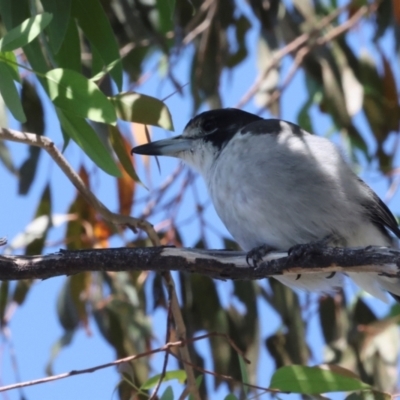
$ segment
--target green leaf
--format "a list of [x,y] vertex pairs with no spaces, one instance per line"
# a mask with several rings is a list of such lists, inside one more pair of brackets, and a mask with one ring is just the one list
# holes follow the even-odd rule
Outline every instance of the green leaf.
[[223,399],[226,400],[238,400],[238,398],[233,394],[229,394]]
[[160,400],[173,400],[174,398],[173,390],[172,389],[169,385],[163,393]]
[[109,126],[110,138],[111,143],[114,150],[118,158],[122,165],[125,170],[134,181],[141,183],[139,178],[136,173],[135,169],[133,167],[131,159],[127,153],[126,148],[119,129],[113,126]]
[[[121,62],[120,58],[119,60],[116,60],[110,64],[106,66],[99,72],[94,75],[90,80],[94,82],[98,81],[101,79],[115,67],[115,65]],[[97,55],[97,52],[96,53]]]
[[43,192],[35,214],[35,219],[42,216],[46,216],[49,218],[49,222],[41,235],[35,239],[26,246],[25,253],[27,255],[34,255],[41,254],[43,250],[48,231],[51,226],[51,210],[52,206],[51,201],[51,191],[50,186],[51,185],[47,184]]
[[365,391],[353,393],[346,397],[345,400],[392,400],[393,396],[389,393],[382,392],[375,390],[368,391],[370,390],[366,391]]
[[110,98],[114,105],[118,116],[121,119],[138,123],[158,126],[171,131],[174,131],[171,115],[166,105],[161,101],[153,97],[133,92],[126,92]]
[[0,326],[2,326],[4,321],[4,318],[8,302],[9,292],[9,282],[5,281],[0,283]]
[[371,389],[370,385],[364,383],[351,372],[341,367],[330,365],[325,368],[317,367],[312,367],[296,365],[282,367],[277,370],[272,377],[270,387],[270,389],[277,389],[286,392],[290,392],[306,394],[318,394],[330,392],[351,391],[356,390]]
[[[72,0],[72,14],[77,20],[79,25],[89,40],[92,46],[96,49],[105,65],[110,65],[115,61],[120,59],[119,48],[109,21],[99,1],[97,0]],[[110,74],[115,82],[119,90],[122,90],[122,84],[123,72],[121,63],[117,63],[110,72]]]
[[4,62],[0,62],[0,92],[3,98],[6,105],[9,109],[12,114],[16,119],[22,123],[26,121],[26,117],[24,113],[19,95],[14,83],[12,75],[8,66]]
[[54,56],[57,63],[59,67],[75,71],[79,73],[83,72],[82,71],[81,62],[81,55],[80,42],[79,35],[75,20],[71,18],[69,22],[65,36],[58,53]]
[[[171,371],[167,371],[164,376],[162,382],[164,382],[176,379],[182,384],[186,379],[186,372],[183,370],[175,370]],[[140,390],[147,390],[152,388],[156,386],[159,381],[161,377],[161,373],[156,375],[148,379],[145,383],[141,385]]]
[[175,0],[156,0],[156,6],[158,11],[159,21],[159,29],[164,35],[168,32],[174,30],[174,16],[175,4]]
[[18,82],[20,82],[21,81],[20,76],[18,69],[16,57],[14,53],[15,52],[0,52],[0,59],[9,67],[11,75],[12,75],[14,80]]
[[52,15],[48,13],[42,13],[26,20],[21,24],[12,29],[4,35],[4,36],[0,41],[0,51],[12,51],[26,45],[35,39],[44,29],[49,24],[52,19]]
[[53,15],[53,19],[49,25],[48,30],[49,35],[48,36],[51,47],[54,53],[58,53],[65,37],[68,27],[70,21],[71,7],[71,0],[53,1],[55,0],[41,0],[44,10],[48,12]]
[[46,367],[46,373],[49,375],[53,375],[53,369],[52,371],[53,364],[55,360],[59,354],[62,349],[67,346],[72,342],[73,336],[75,331],[73,330],[67,330],[53,345],[51,349],[50,359],[49,360]]
[[116,114],[112,105],[105,95],[100,90],[97,85],[86,78],[82,75],[72,70],[58,68],[50,71],[45,74],[48,84],[48,93],[50,98],[57,107],[68,112],[84,118],[90,119],[94,121],[112,124],[116,124]]
[[60,109],[57,113],[60,120],[62,127],[66,134],[70,136],[99,167],[111,175],[118,177],[121,175],[120,171],[108,149],[104,145],[90,125],[85,120],[70,114],[63,113]]
[[249,386],[245,385],[249,383],[249,380],[247,372],[247,367],[242,357],[238,354],[239,363],[240,367],[242,382],[244,383],[243,388],[244,392],[247,397],[248,394],[248,387]]
[[[196,386],[198,390],[203,380],[203,375],[199,375],[195,380]],[[190,394],[189,396],[189,400],[194,400],[193,394]]]

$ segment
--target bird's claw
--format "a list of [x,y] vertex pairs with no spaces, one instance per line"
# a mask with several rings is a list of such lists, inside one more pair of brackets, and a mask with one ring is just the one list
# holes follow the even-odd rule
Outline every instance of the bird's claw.
[[271,246],[264,244],[265,245],[258,246],[249,251],[246,255],[246,263],[251,267],[256,268],[266,255],[271,252],[277,250]]

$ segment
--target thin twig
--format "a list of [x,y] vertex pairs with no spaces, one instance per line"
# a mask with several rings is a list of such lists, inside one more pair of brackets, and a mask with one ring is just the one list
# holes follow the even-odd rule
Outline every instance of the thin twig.
[[[165,351],[169,352],[170,349],[176,347],[181,347],[187,343],[191,343],[205,339],[211,336],[218,336],[228,338],[226,334],[213,332],[189,339],[185,342],[181,340],[173,342],[167,342],[164,346],[135,355],[129,356],[107,363],[88,368],[68,372],[52,376],[24,382],[3,386],[0,387],[0,392],[3,392],[24,387],[50,382],[83,374],[96,372],[96,371],[129,362]],[[232,341],[229,337],[229,343],[232,344]],[[188,361],[183,361],[183,363],[188,363]],[[170,354],[175,355],[171,351]]]
[[235,107],[238,108],[242,108],[258,91],[261,85],[271,71],[278,66],[281,60],[286,56],[297,51],[303,46],[307,46],[308,52],[314,48],[325,44],[352,28],[361,18],[369,12],[375,11],[378,6],[378,2],[367,6],[361,7],[354,15],[341,25],[333,29],[324,36],[313,41],[307,45],[310,39],[327,27],[335,18],[348,8],[349,4],[340,7],[321,20],[312,31],[303,34],[289,43],[284,47],[276,52],[267,68],[261,73],[250,88]]
[[146,221],[135,218],[130,216],[122,215],[112,212],[95,196],[78,175],[55,145],[49,138],[31,133],[22,132],[4,128],[0,128],[0,138],[43,148],[51,157],[60,168],[75,187],[88,203],[102,216],[104,220],[117,225],[124,225],[136,232],[138,228],[142,229],[148,233],[151,239],[158,238],[155,232],[151,229],[151,225]]

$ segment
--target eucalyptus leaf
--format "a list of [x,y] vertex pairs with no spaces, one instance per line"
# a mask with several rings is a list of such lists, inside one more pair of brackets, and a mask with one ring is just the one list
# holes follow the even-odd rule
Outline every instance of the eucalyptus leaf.
[[116,124],[116,114],[114,108],[107,98],[101,91],[96,84],[86,78],[82,75],[72,70],[58,68],[47,72],[45,75],[48,83],[48,92],[49,96],[55,105],[59,108],[80,117],[90,119],[94,121],[112,124]]
[[186,372],[183,370],[174,370],[172,371],[166,371],[163,377],[159,374],[156,375],[150,378],[142,385],[140,389],[143,390],[147,390],[152,388],[156,386],[160,379],[162,378],[162,382],[164,382],[177,379],[181,384],[185,382],[186,378]]
[[121,173],[114,160],[111,153],[101,141],[91,126],[83,119],[63,112],[59,109],[58,114],[63,129],[66,134],[71,137],[100,168],[111,175],[119,177]]
[[167,106],[162,101],[150,96],[132,92],[126,92],[110,98],[115,107],[118,117],[124,120],[134,122],[162,127],[163,128],[172,131],[174,130],[171,116]]
[[12,29],[4,35],[4,36],[0,41],[0,51],[12,51],[24,46],[31,42],[48,26],[52,19],[52,15],[46,12],[41,14],[37,15],[26,20],[21,24]]
[[49,36],[48,36],[51,47],[54,53],[58,53],[65,37],[68,27],[70,21],[71,7],[71,0],[53,1],[55,0],[41,0],[44,9],[53,15],[53,18],[51,22],[48,27]]
[[271,380],[270,389],[277,389],[285,392],[289,392],[305,394],[318,394],[330,392],[340,392],[358,390],[371,389],[370,385],[364,383],[348,370],[335,366],[335,368],[330,370],[333,366],[325,366],[328,368],[301,366],[299,365],[283,366],[275,372]]
[[[120,59],[119,51],[116,39],[109,21],[105,13],[101,4],[98,0],[72,0],[72,14],[77,20],[79,25],[90,42],[92,46],[96,49],[102,60],[104,65],[109,65]],[[120,91],[122,88],[122,64],[117,62],[110,72],[110,74],[115,82]]]
[[5,63],[0,61],[0,92],[6,105],[15,118],[22,123],[26,121],[26,117],[22,107],[21,101],[13,80],[13,75],[11,74],[10,69]]

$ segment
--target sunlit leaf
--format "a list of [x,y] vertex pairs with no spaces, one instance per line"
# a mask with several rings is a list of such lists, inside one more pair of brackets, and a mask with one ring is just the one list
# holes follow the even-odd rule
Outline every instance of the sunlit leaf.
[[71,137],[85,152],[93,161],[96,164],[106,172],[117,177],[121,175],[120,171],[109,151],[99,138],[93,128],[83,119],[60,111],[57,113],[65,133]]
[[337,366],[327,365],[322,368],[318,366],[312,367],[296,365],[282,367],[277,370],[272,377],[270,387],[272,389],[278,389],[285,392],[289,392],[307,394],[318,394],[330,392],[350,391],[357,390],[369,389],[370,385],[364,383],[350,371]]
[[159,126],[165,129],[173,131],[173,122],[169,111],[166,105],[161,101],[153,97],[133,92],[126,92],[110,98],[115,107],[118,117],[124,120],[150,125]]
[[12,51],[26,45],[35,39],[44,29],[52,20],[52,15],[48,13],[42,13],[28,19],[5,34],[3,38],[0,41],[0,51]]
[[4,62],[0,62],[0,92],[3,98],[6,105],[10,111],[17,120],[21,122],[26,122],[26,117],[24,113],[19,95],[14,83],[12,74],[9,67]]
[[[109,21],[102,7],[101,3],[97,0],[87,0],[83,1],[79,0],[72,0],[72,14],[77,20],[79,25],[90,42],[93,47],[95,47],[98,53],[101,57],[105,66],[110,65],[120,58],[118,46],[112,29]],[[115,82],[120,91],[122,88],[122,64],[117,62],[110,72],[110,74]]]
[[96,84],[86,78],[82,75],[72,70],[58,68],[47,72],[45,75],[48,83],[48,93],[50,98],[57,107],[74,115],[90,119],[94,121],[112,124],[116,124],[116,114],[112,105],[105,95],[101,91]]
[[[184,383],[186,379],[186,372],[183,370],[174,370],[172,371],[166,371],[164,376],[162,380],[162,382],[164,382],[172,380],[177,380],[181,383]],[[156,375],[150,378],[142,385],[140,389],[145,390],[151,389],[152,388],[156,386],[159,381],[161,377],[161,373]]]

